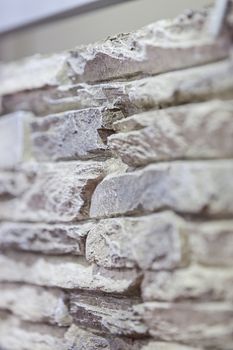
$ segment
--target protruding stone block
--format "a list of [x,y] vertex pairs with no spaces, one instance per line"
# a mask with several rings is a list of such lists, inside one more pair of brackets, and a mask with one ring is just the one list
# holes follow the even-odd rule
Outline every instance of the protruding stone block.
[[207,18],[207,11],[193,13],[192,17],[185,14],[173,20],[159,21],[153,24],[149,25],[134,33],[124,34],[118,35],[98,44],[80,48],[71,52],[68,62],[74,73],[74,82],[85,82],[104,81],[116,78],[140,77],[153,74],[153,75],[161,73],[211,62],[224,57],[229,53],[230,44],[229,33],[226,33],[214,41],[212,39],[205,29]]
[[[91,196],[97,184],[104,175],[104,164],[101,162],[87,162],[83,163],[75,162],[64,163],[60,162],[57,164],[33,164],[25,165],[20,169],[13,173],[4,173],[0,174],[0,194],[2,186],[7,192],[7,200],[0,201],[0,220],[48,222],[80,220],[88,217]],[[12,183],[16,185],[12,188]],[[10,185],[8,180],[11,179]],[[1,186],[1,179],[3,184]]]
[[201,350],[204,348],[196,347],[192,347],[176,343],[154,341],[150,341],[148,344],[141,348],[143,349],[140,350]]
[[47,324],[39,323],[35,323],[23,322],[15,317],[0,313],[0,348],[6,350],[30,350],[35,349],[42,350],[64,350],[65,344],[63,339],[66,331],[66,327],[51,326]]
[[231,267],[233,262],[232,258],[233,236],[232,230],[233,226],[232,220],[226,220],[197,222],[183,219],[179,216],[169,211],[145,216],[103,219],[91,226],[86,241],[86,257],[88,261],[107,268],[129,268],[138,267],[144,270],[166,270],[183,267],[188,265],[191,260],[204,266],[221,267]]
[[72,293],[70,299],[70,313],[73,318],[73,322],[85,329],[95,329],[107,334],[125,336],[135,338],[142,337],[147,334],[147,328],[141,320],[141,319],[134,314],[133,307],[135,304],[140,302],[140,299],[134,298],[117,298],[113,296],[102,295],[96,295],[84,293]]
[[232,180],[233,162],[230,160],[220,160],[222,161],[194,162],[185,162],[179,161],[171,163],[164,163],[150,165],[141,170],[127,173],[120,175],[109,175],[96,187],[92,199],[90,214],[93,217],[104,217],[128,214],[146,213],[167,208],[171,209],[177,212],[189,214],[201,214],[211,216],[228,216],[233,214],[233,203],[232,199],[233,189]]
[[62,326],[68,326],[72,320],[65,302],[66,298],[64,292],[54,289],[49,290],[44,288],[26,285],[21,285],[5,283],[6,284],[0,283],[0,309],[7,310],[21,319],[25,321],[46,323],[55,324]]
[[40,161],[53,160],[51,161],[62,160],[89,159],[93,158],[110,156],[107,146],[107,137],[113,132],[112,127],[113,121],[119,119],[122,114],[118,111],[108,111],[98,108],[89,108],[83,110],[67,112],[36,119],[31,123],[31,129],[32,151],[35,158]]
[[220,221],[216,221],[206,222],[198,224],[193,225],[189,227],[189,237],[191,253],[192,256],[195,261],[206,266],[227,267],[231,268],[233,265],[233,220],[224,221],[226,220],[222,220]]
[[38,285],[38,286],[57,287],[68,289],[73,289],[92,290],[96,292],[100,291],[109,293],[124,294],[131,292],[137,293],[138,287],[141,276],[139,272],[135,270],[109,270],[91,265],[89,265],[82,257],[64,257],[58,256],[54,257],[50,256],[39,256],[36,254],[30,254],[11,252],[13,253],[4,254],[0,255],[0,262],[1,266],[0,273],[0,281],[5,282],[20,282]]
[[5,114],[16,111],[20,109],[31,111],[38,116],[93,107],[107,108],[121,110],[124,115],[127,116],[153,109],[159,109],[189,103],[198,102],[221,98],[226,99],[232,99],[233,83],[231,78],[233,71],[232,57],[228,57],[228,59],[202,66],[173,71],[156,76],[152,76],[130,81],[120,81],[91,84],[67,85],[47,90],[45,95],[44,90],[24,92],[16,95],[7,95],[2,98],[3,110]]
[[119,337],[115,335],[106,334],[102,334],[98,332],[92,333],[90,330],[82,329],[73,324],[68,330],[65,335],[65,340],[66,348],[70,350],[70,347],[74,347],[74,349],[81,350],[103,350],[101,349],[108,350],[140,350],[144,349],[144,345],[149,342],[145,339],[134,339],[127,337]]
[[200,67],[192,68],[185,70],[171,72],[153,77],[146,78],[128,83],[122,89],[122,96],[118,103],[127,113],[132,114],[151,109],[157,109],[198,101],[204,101],[216,98],[232,99],[233,83],[231,78],[233,71],[233,59],[230,58],[226,60]]
[[31,117],[31,113],[21,112],[17,112],[0,117],[0,155],[1,153],[0,162],[0,169],[10,169],[16,167],[30,155],[30,151],[29,138],[27,124]]
[[146,303],[135,307],[139,313],[143,318],[148,326],[150,334],[158,340],[170,342],[179,342],[193,346],[202,346],[207,348],[211,348],[229,350],[232,348],[233,336],[233,313],[232,304],[216,303],[202,303],[198,304],[194,303],[178,303],[174,304],[168,303]]
[[233,302],[233,293],[232,289],[233,285],[233,272],[231,268],[208,268],[201,266],[192,265],[188,268],[184,269],[178,269],[170,271],[146,272],[142,286],[142,294],[144,300],[169,301],[191,300],[222,301],[227,300]]
[[206,29],[209,11],[205,10],[183,15],[172,20],[161,21],[147,26],[133,33],[117,35],[99,43],[81,47],[69,52],[48,56],[36,56],[25,59],[20,63],[12,63],[5,65],[1,64],[1,85],[0,94],[4,95],[26,90],[60,85],[64,83],[96,82],[119,78],[138,77],[191,67],[215,61],[225,57],[229,54],[231,46],[231,35],[230,30],[226,31],[214,41]]
[[229,158],[233,157],[233,148],[232,144],[233,134],[233,101],[214,101],[197,104],[192,104],[144,113],[127,118],[115,123],[115,129],[122,132],[114,134],[108,138],[108,143],[111,149],[117,153],[122,159],[126,163],[132,166],[141,166],[153,162],[164,160],[184,159]]
[[54,224],[55,225],[31,223],[19,223],[6,222],[4,223],[0,223],[0,249],[9,249],[22,250],[26,252],[37,252],[45,254],[59,254],[63,255],[67,254],[76,255],[85,255],[85,245],[86,237],[93,224],[93,223],[88,222],[76,225]]
[[1,80],[0,95],[5,95],[15,93],[21,91],[36,89],[44,87],[55,86],[59,85],[63,83],[69,83],[70,81],[69,77],[67,74],[67,59],[69,55],[68,53],[62,53],[60,54],[53,54],[49,56],[35,55],[31,57],[25,58],[20,62],[13,62],[6,64],[1,64],[0,69],[0,78]]
[[164,269],[171,269],[186,265],[188,256],[187,235],[186,235],[184,222],[177,216],[170,212],[166,212],[143,217],[131,218],[118,218],[102,220],[91,228],[87,238],[86,247],[86,256],[88,261],[93,262],[101,266],[108,268],[121,268],[125,267],[129,268],[138,267],[144,270],[147,269],[157,270]]

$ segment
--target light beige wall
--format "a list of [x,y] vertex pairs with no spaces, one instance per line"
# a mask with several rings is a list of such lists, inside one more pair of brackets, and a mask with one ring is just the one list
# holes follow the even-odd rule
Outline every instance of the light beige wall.
[[66,20],[24,31],[17,34],[11,34],[0,41],[0,59],[5,61],[12,60],[37,53],[48,53],[60,51],[72,48],[78,45],[93,42],[97,40],[103,39],[110,35],[121,32],[125,32],[139,28],[142,26],[159,19],[174,17],[185,9],[193,8],[194,9],[199,8],[210,3],[212,0],[136,0],[131,2],[115,6],[79,17],[71,18]]

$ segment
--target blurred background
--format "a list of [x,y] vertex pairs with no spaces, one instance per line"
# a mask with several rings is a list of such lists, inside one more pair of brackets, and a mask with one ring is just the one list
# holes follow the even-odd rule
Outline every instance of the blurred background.
[[[135,0],[96,11],[47,24],[41,25],[15,33],[12,33],[0,38],[0,61],[10,61],[14,60],[37,53],[47,54],[61,51],[76,47],[81,44],[91,43],[105,38],[110,35],[116,34],[120,32],[126,32],[137,29],[156,20],[174,17],[186,9],[195,9],[210,4],[211,0]],[[4,12],[4,3],[0,0],[0,14]],[[12,0],[18,5],[21,0]]]

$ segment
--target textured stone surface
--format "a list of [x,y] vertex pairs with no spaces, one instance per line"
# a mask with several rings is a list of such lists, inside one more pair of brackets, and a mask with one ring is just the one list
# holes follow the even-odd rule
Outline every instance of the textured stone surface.
[[66,68],[67,66],[66,61],[68,57],[68,53],[63,53],[61,54],[55,54],[50,56],[46,56],[36,55],[31,58],[26,58],[22,60],[20,64],[17,62],[13,62],[6,65],[2,64],[0,67],[0,73],[1,85],[0,94],[2,95],[16,92],[20,91],[33,89],[50,86],[55,86],[64,82],[69,82],[69,80],[66,76],[67,72]]
[[194,104],[170,108],[162,110],[149,112],[142,114],[136,115],[115,123],[115,129],[121,131],[120,133],[113,135],[108,138],[108,145],[128,164],[134,166],[139,166],[162,160],[175,159],[179,159],[224,158],[233,157],[233,147],[232,143],[233,135],[233,125],[232,121],[233,113],[233,102],[213,101],[199,104]]
[[18,196],[21,196],[29,186],[29,179],[26,175],[26,174],[21,172],[21,173],[17,172],[3,171],[5,172],[0,172],[0,199],[1,201],[10,200]]
[[179,269],[171,271],[146,272],[142,287],[142,294],[144,300],[172,301],[191,300],[197,299],[198,300],[214,301],[225,300],[233,301],[233,294],[232,290],[233,284],[233,272],[232,268],[225,269],[219,268],[208,268],[195,265],[185,269]]
[[[26,121],[30,119],[31,115],[29,113],[17,112],[16,113],[4,116],[0,118],[0,151],[1,155],[0,160],[0,168],[5,169],[12,168],[16,166],[20,163],[27,158],[26,150],[28,141],[27,132]],[[14,147],[12,144],[12,140],[14,140]]]
[[42,90],[3,96],[2,98],[3,112],[7,113],[23,109],[24,110],[32,111],[36,114],[41,115],[93,107],[103,107],[120,109],[126,116],[152,109],[156,109],[183,104],[209,100],[215,98],[232,99],[233,84],[231,78],[233,70],[232,58],[230,55],[228,58],[221,61],[203,66],[184,69],[131,81],[97,83],[92,85],[85,84],[71,85],[66,85],[46,91]]
[[61,258],[60,256],[52,257],[39,256],[36,254],[15,253],[1,254],[0,257],[0,262],[1,266],[0,275],[0,281],[9,282],[21,282],[51,287],[59,287],[69,289],[79,289],[101,291],[111,293],[120,293],[137,292],[138,284],[140,280],[140,274],[134,270],[106,270],[90,265],[81,257],[65,257]]
[[105,106],[110,107],[107,96],[105,92],[108,86],[114,86],[114,84],[110,83],[108,84],[98,84],[93,86],[88,84],[68,85],[64,85],[55,87],[51,87],[44,90],[43,88],[35,90],[23,91],[16,94],[2,96],[2,113],[7,113],[20,110],[31,111],[38,116],[45,116],[50,114],[82,109],[93,107],[101,107]]
[[[88,216],[90,197],[95,187],[103,176],[104,170],[103,163],[91,162],[80,163],[76,162],[62,163],[55,165],[49,163],[41,165],[37,164],[31,164],[24,167],[16,172],[9,175],[5,173],[0,174],[0,195],[1,197],[1,187],[5,188],[6,195],[8,194],[9,199],[2,202],[0,200],[0,218],[8,220],[33,221],[42,221],[46,222],[61,221],[68,221],[76,219],[82,219]],[[3,186],[1,182],[3,176]]]
[[95,334],[81,329],[74,325],[68,328],[60,328],[43,324],[34,324],[26,322],[21,322],[14,317],[6,315],[1,315],[0,330],[0,345],[1,349],[8,350],[66,350],[70,349],[81,350],[99,350],[103,349],[108,350],[141,350],[148,341],[142,340],[134,340],[112,336],[108,337],[105,335]]
[[207,266],[222,266],[231,267],[233,262],[233,253],[232,249],[233,245],[233,224],[232,220],[209,221],[197,222],[185,220],[171,212],[166,211],[162,213],[158,213],[146,216],[104,219],[92,225],[87,236],[86,247],[86,257],[89,262],[94,262],[98,265],[109,268],[138,267],[144,270],[149,269],[153,270],[172,269],[186,266],[191,260]]
[[133,306],[141,301],[136,298],[118,298],[110,296],[101,296],[89,294],[74,293],[76,294],[71,294],[70,309],[70,313],[75,323],[86,329],[90,328],[99,330],[105,333],[109,333],[113,335],[117,335],[135,337],[144,337],[147,333],[147,328],[143,323],[139,317],[134,314]]
[[73,324],[68,330],[65,335],[65,344],[67,345],[68,349],[73,348],[79,350],[99,350],[103,349],[110,350],[141,350],[145,344],[149,342],[146,340],[134,340],[130,338],[124,337],[117,337],[116,335],[96,334],[89,331],[83,330]]
[[93,224],[94,223],[85,223],[77,225],[68,225],[56,224],[52,225],[46,224],[16,223],[7,222],[5,223],[0,223],[0,249],[10,249],[39,252],[45,254],[61,254],[84,255],[86,237]]
[[74,325],[68,328],[61,328],[40,324],[30,324],[25,322],[23,323],[11,316],[5,315],[6,316],[1,315],[1,319],[0,326],[0,345],[3,350],[29,350],[33,349],[38,350],[66,350],[70,349],[81,350],[99,350],[103,349],[108,350],[185,350],[201,350],[201,348],[195,348],[182,345],[175,343],[156,342],[143,340],[135,340],[113,336],[108,336],[89,332],[91,331],[86,331]]
[[66,53],[28,58],[16,63],[0,64],[0,335],[0,350],[233,350],[233,187],[232,183],[233,159],[233,57],[232,52],[233,4],[231,0],[220,36],[210,35],[209,28],[211,10],[189,11],[174,20],[161,21],[129,34],[121,34],[98,43],[78,48]]
[[191,249],[191,253],[194,260],[204,265],[211,266],[225,266],[232,267],[233,261],[233,224],[232,220],[228,220],[230,221],[208,222],[204,223],[190,227],[190,232],[189,236]]
[[134,33],[117,35],[99,43],[78,48],[70,52],[47,57],[38,55],[31,58],[24,59],[21,63],[13,63],[6,65],[2,65],[0,78],[2,82],[0,91],[2,95],[24,90],[48,86],[54,86],[72,82],[89,82],[100,81],[117,78],[155,74],[163,72],[210,62],[228,56],[231,45],[230,33],[226,32],[218,40],[214,40],[208,34],[205,28],[207,20],[208,11],[201,11],[190,14],[185,14],[173,20],[160,21],[150,25]]
[[148,216],[135,218],[119,218],[102,220],[91,228],[87,238],[86,247],[86,254],[87,260],[108,268],[120,268],[125,267],[129,268],[138,267],[142,269],[151,269],[155,270],[164,269],[171,269],[187,264],[187,239],[185,235],[184,223],[180,218],[169,212],[165,212]]
[[[179,70],[127,82],[112,82],[92,85],[82,84],[72,87],[63,87],[61,94],[66,92],[66,97],[52,97],[46,104],[42,98],[42,105],[31,107],[39,114],[51,109],[64,110],[64,108],[73,109],[101,106],[120,108],[126,116],[152,109],[158,109],[187,103],[191,103],[221,98],[226,99],[232,99],[233,83],[231,78],[233,71],[232,57],[230,55],[228,59],[202,66]],[[17,101],[10,102],[11,98],[6,99],[6,110],[17,108]],[[30,101],[25,102],[29,109]],[[21,102],[18,102],[19,107]]]
[[[182,104],[190,102],[203,101],[215,98],[224,98],[232,99],[233,83],[231,78],[233,71],[233,62],[232,58],[205,66],[168,73],[131,82],[125,85],[123,91],[121,98],[117,101],[115,96],[115,105],[120,105],[127,113],[134,114],[132,113],[148,110],[154,108],[158,109],[174,105]],[[114,93],[111,94],[114,98]]]
[[36,324],[25,322],[21,322],[16,318],[12,316],[4,315],[0,315],[0,345],[1,349],[6,350],[33,350],[31,349],[40,350],[64,350],[65,348],[63,339],[66,328],[60,327],[61,328],[38,323],[40,324]]
[[233,169],[233,165],[232,161],[188,162],[179,161],[172,163],[163,163],[155,165],[150,165],[141,170],[116,176],[110,175],[105,178],[96,188],[93,195],[90,212],[92,217],[98,217],[147,212],[168,208],[180,212],[196,214],[219,215],[229,215],[233,213],[232,195],[233,191],[231,177]]
[[147,303],[136,307],[139,313],[145,320],[149,328],[151,335],[159,339],[166,341],[176,341],[193,345],[201,346],[203,345],[209,348],[230,350],[232,349],[233,333],[233,321],[232,323],[233,311],[232,304],[224,304],[220,303],[216,304],[206,303],[197,304],[185,303],[178,304],[162,303]]
[[112,133],[111,126],[112,122],[120,118],[121,117],[121,113],[117,111],[104,111],[104,110],[91,108],[78,111],[74,111],[66,112],[61,114],[51,115],[43,118],[37,119],[31,123],[31,128],[32,150],[33,154],[37,160],[62,160],[87,159],[99,157],[109,156],[106,143],[108,135]]
[[81,80],[90,81],[101,81],[110,79],[161,73],[162,72],[197,65],[201,63],[212,61],[217,58],[224,57],[228,52],[230,45],[227,36],[219,39],[215,44],[203,29],[206,19],[206,14],[204,13],[197,13],[192,16],[185,15],[173,20],[162,21],[152,24],[133,34],[123,34],[112,38],[96,45],[97,46],[90,45],[81,49],[71,52],[71,56],[68,61],[76,75],[74,79],[77,83]]
[[37,322],[55,324],[62,326],[66,326],[70,324],[72,320],[65,302],[65,296],[63,292],[58,290],[48,290],[43,288],[32,286],[2,283],[0,285],[0,309],[8,311],[25,321]]
[[146,340],[135,340],[125,337],[109,336],[91,333],[79,328],[73,324],[66,333],[65,336],[66,342],[64,342],[70,346],[73,345],[74,348],[78,350],[98,350],[102,349],[111,350],[201,350],[201,347],[195,348],[186,346],[175,343],[170,344],[165,342],[161,342]]
[[192,347],[184,345],[183,345],[176,343],[158,342],[157,341],[155,342],[151,341],[153,342],[150,342],[141,349],[144,350],[202,350],[202,348],[198,347]]

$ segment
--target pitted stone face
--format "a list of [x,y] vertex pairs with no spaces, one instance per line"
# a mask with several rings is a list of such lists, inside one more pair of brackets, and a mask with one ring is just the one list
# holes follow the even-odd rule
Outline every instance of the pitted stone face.
[[[90,197],[97,184],[104,175],[104,164],[101,162],[86,162],[84,163],[72,162],[54,164],[50,163],[36,164],[30,164],[10,174],[15,184],[20,177],[26,178],[27,182],[24,186],[21,180],[19,186],[23,186],[22,190],[19,189],[19,195],[4,201],[0,203],[0,216],[1,220],[10,220],[13,214],[14,220],[22,221],[47,222],[64,222],[83,219],[88,217]],[[9,177],[4,174],[2,187],[7,185]]]
[[231,158],[233,154],[232,142],[233,136],[233,126],[232,122],[233,108],[233,101],[224,101],[214,100],[201,103],[191,104],[151,111],[134,115],[114,123],[114,129],[118,132],[108,138],[109,147],[121,157],[124,162],[131,166],[143,166],[150,163],[168,160],[191,159],[202,159]]
[[90,213],[91,217],[106,217],[124,215],[129,215],[143,213],[148,213],[159,210],[170,209],[183,214],[204,214],[208,216],[231,216],[233,211],[232,194],[233,191],[230,179],[233,168],[232,161],[222,160],[220,161],[199,161],[195,162],[187,161],[167,162],[149,165],[142,169],[118,175],[108,175],[96,188],[93,195]]

